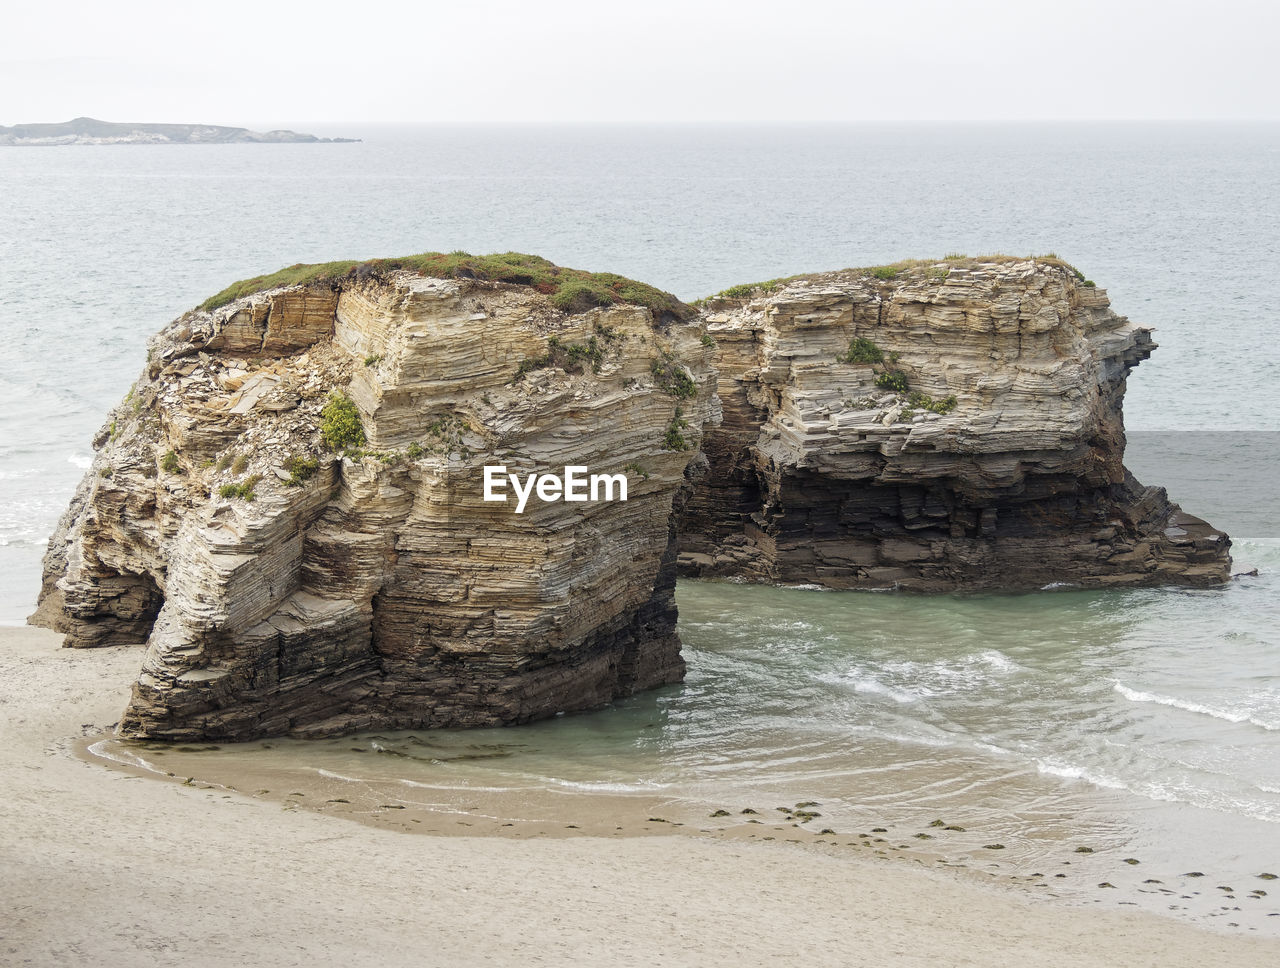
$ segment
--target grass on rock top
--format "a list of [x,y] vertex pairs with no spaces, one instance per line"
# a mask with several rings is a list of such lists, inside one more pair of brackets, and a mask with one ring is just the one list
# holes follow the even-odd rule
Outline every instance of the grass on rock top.
[[656,314],[669,313],[681,319],[691,318],[694,311],[672,294],[613,273],[596,273],[562,267],[538,256],[512,252],[479,256],[463,252],[443,253],[435,252],[396,258],[294,265],[271,274],[238,281],[202,303],[199,309],[209,311],[255,293],[280,286],[334,284],[400,270],[443,279],[475,279],[528,286],[547,296],[556,307],[566,312],[576,313],[620,303],[644,306]]
[[[952,253],[941,259],[910,259],[879,266],[853,268],[833,271],[859,273],[886,282],[892,282],[909,270],[922,268],[926,270],[925,279],[941,283],[946,277],[946,271],[934,273],[929,270],[942,265],[953,267],[971,267],[983,263],[1003,263],[1027,261],[1066,268],[1086,287],[1094,286],[1079,269],[1052,253],[1028,256],[1015,256],[999,253],[976,257]],[[714,298],[740,299],[748,298],[759,292],[766,295],[791,282],[831,274],[830,273],[807,273],[732,286],[704,299],[696,300],[696,305]]]

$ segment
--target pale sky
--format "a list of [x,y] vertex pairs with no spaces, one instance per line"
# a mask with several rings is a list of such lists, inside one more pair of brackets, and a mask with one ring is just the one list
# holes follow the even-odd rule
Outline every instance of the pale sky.
[[589,0],[485,0],[481,3],[383,0],[376,3],[219,0],[196,5],[152,0],[10,4],[3,19],[6,41],[0,54],[0,124],[63,120],[82,115],[118,121],[212,122],[233,124],[366,122],[1155,119],[1279,119],[1280,5],[1260,0],[1129,2],[1125,0],[963,0],[878,0],[872,3],[819,0],[661,0],[614,4]]

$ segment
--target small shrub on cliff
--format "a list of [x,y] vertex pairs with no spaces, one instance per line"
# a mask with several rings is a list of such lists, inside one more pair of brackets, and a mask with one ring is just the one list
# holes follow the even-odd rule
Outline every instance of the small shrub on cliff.
[[171,448],[163,456],[161,463],[161,469],[170,474],[176,474],[180,472],[181,466],[177,454]]
[[677,399],[689,399],[697,394],[697,385],[687,371],[674,357],[664,355],[664,359],[652,360],[651,371],[656,385],[664,391]]
[[237,456],[231,466],[232,473],[238,475],[243,473],[248,467],[248,457],[244,455]]
[[688,450],[690,445],[681,431],[688,428],[688,423],[683,417],[683,412],[680,407],[676,407],[673,417],[666,430],[663,443],[663,450],[682,451]]
[[322,438],[327,446],[334,451],[360,447],[366,442],[366,438],[358,409],[354,403],[345,394],[334,390],[321,412],[322,419],[321,430]]
[[943,415],[949,413],[955,409],[958,404],[956,396],[952,395],[942,399],[936,400],[930,396],[921,392],[913,391],[908,398],[908,407],[912,409],[920,409]]
[[852,340],[846,353],[836,358],[838,362],[856,364],[878,364],[884,362],[884,355],[880,348],[872,341],[865,338],[859,337]]
[[305,457],[301,455],[291,455],[284,463],[284,467],[290,474],[290,478],[286,483],[290,486],[300,486],[317,472],[319,465],[318,459]]
[[255,501],[256,495],[256,485],[262,481],[262,475],[254,474],[239,483],[231,483],[222,485],[218,492],[222,498],[239,498],[249,502]]
[[547,339],[548,350],[544,354],[521,361],[511,382],[519,382],[529,373],[539,369],[558,367],[567,373],[578,374],[584,372],[585,365],[589,364],[593,372],[597,373],[601,370],[605,356],[605,350],[597,337],[592,335],[586,344],[578,343],[565,343],[557,336],[553,335]]
[[881,373],[876,377],[875,385],[879,388],[901,393],[908,391],[908,383],[906,375],[901,370],[893,370]]
[[885,265],[871,269],[871,275],[880,280],[889,281],[896,279],[898,272],[898,267],[891,265]]
[[593,372],[599,372],[603,363],[605,352],[597,337],[592,335],[586,344],[574,343],[562,344],[557,337],[551,337],[548,342],[552,349],[552,359],[567,372],[581,372],[585,363],[589,363]]

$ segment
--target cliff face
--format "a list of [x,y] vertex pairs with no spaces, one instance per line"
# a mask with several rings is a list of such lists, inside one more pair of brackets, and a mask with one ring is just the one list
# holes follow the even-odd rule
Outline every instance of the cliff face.
[[[1149,332],[1112,312],[1105,294],[1056,261],[970,260],[809,276],[710,301],[700,320],[670,295],[616,276],[568,271],[529,256],[429,255],[391,262],[297,267],[244,283],[174,322],[152,341],[144,374],[95,440],[96,458],[50,542],[36,622],[65,632],[70,647],[147,640],[146,658],[120,729],[124,734],[178,739],[330,734],[348,729],[507,724],[594,706],[683,676],[673,595],[678,560],[685,573],[850,587],[934,590],[1219,583],[1229,578],[1229,539],[1125,472],[1122,401],[1127,373],[1155,349]],[[567,503],[553,494],[486,502],[486,466],[521,480],[573,466],[626,479],[628,496]],[[297,283],[252,293],[282,277]]]
[[1060,581],[1089,586],[1220,583],[1229,577],[1228,538],[1169,502],[1163,488],[1141,486],[1123,467],[1122,401],[1127,373],[1155,349],[1149,331],[1112,312],[1106,294],[1053,261],[990,260],[918,265],[876,273],[853,271],[800,278],[738,298],[713,300],[705,315],[712,338],[724,419],[703,441],[711,472],[691,505],[680,548],[684,573],[856,587],[943,590],[970,588],[1029,589]]
[[[675,624],[675,534],[705,420],[717,414],[709,356],[698,324],[626,304],[567,315],[530,287],[392,272],[341,286],[282,289],[253,295],[212,313],[187,313],[152,341],[147,371],[96,441],[101,450],[51,542],[37,622],[63,630],[73,647],[148,639],[145,662],[121,727],[126,734],[171,738],[242,738],[288,732],[308,736],[366,727],[405,728],[513,723],[587,707],[683,677]],[[629,499],[571,503],[530,498],[525,508],[484,500],[484,465],[523,475],[577,465],[627,478]],[[337,453],[321,439],[353,427],[367,438]]]

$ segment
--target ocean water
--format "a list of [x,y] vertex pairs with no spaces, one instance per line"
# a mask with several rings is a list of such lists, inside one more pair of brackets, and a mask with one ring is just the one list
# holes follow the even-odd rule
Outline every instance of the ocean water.
[[[709,804],[732,808],[821,801],[822,822],[841,832],[947,818],[984,841],[953,846],[967,858],[998,837],[1002,869],[1029,875],[1072,860],[1075,878],[1116,884],[1125,900],[1263,931],[1280,926],[1255,874],[1280,869],[1280,542],[1276,526],[1280,375],[1274,276],[1280,257],[1280,125],[899,125],[840,126],[334,128],[367,139],[356,145],[60,148],[0,150],[0,623],[19,623],[33,606],[43,545],[90,458],[89,439],[141,369],[146,336],[229,281],[292,263],[434,250],[533,251],[566,265],[625,273],[691,298],[751,279],[952,252],[1058,253],[1108,290],[1116,310],[1156,328],[1161,349],[1129,379],[1130,464],[1144,481],[1165,484],[1185,508],[1231,531],[1240,578],[1224,589],[917,597],[683,582],[678,593],[690,679],[600,712],[512,730],[372,738],[235,751],[239,763],[378,790],[407,782],[456,807],[458,790],[552,791],[657,798],[691,818]],[[215,773],[231,752],[181,753]],[[1097,852],[1063,856],[1082,841]],[[1179,877],[1200,869],[1212,885]]]

